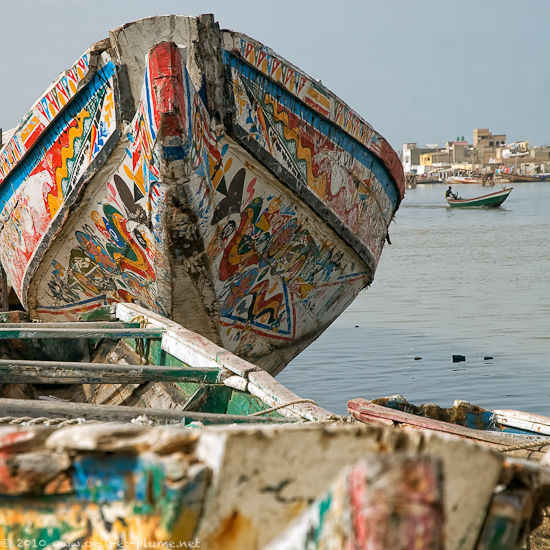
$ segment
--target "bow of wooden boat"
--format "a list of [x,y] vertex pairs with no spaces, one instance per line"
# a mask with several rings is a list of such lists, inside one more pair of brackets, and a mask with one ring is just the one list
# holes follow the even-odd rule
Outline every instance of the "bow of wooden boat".
[[404,195],[404,174],[398,156],[383,137],[331,91],[267,47],[241,33],[220,29],[211,14],[198,17],[166,16],[144,18],[113,30],[107,39],[95,44],[38,99],[0,152],[0,262],[21,304],[42,321],[83,320],[89,312],[115,302],[135,302],[169,317],[274,374],[319,336],[364,288],[371,283],[393,217]]

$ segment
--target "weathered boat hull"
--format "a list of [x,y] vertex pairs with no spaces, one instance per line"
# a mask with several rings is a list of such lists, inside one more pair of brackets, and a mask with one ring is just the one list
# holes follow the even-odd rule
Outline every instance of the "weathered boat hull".
[[353,418],[365,423],[398,426],[414,429],[430,430],[481,443],[500,451],[521,457],[540,461],[550,447],[550,418],[520,411],[508,410],[497,410],[491,411],[464,401],[456,401],[453,407],[447,409],[431,404],[416,406],[407,402],[403,396],[398,395],[369,401],[365,399],[353,399],[348,402],[348,409]]
[[30,314],[44,320],[80,320],[102,305],[131,300],[181,323],[275,374],[322,332],[372,280],[390,223],[405,190],[400,162],[385,140],[328,90],[264,46],[239,33],[219,30],[211,17],[168,17],[144,19],[112,31],[109,39],[93,46],[33,107],[0,154],[1,261],[11,285]]
[[[35,545],[39,547],[107,545],[121,547],[186,547],[272,549],[343,547],[347,545],[401,548],[417,547],[459,549],[514,549],[530,526],[534,511],[545,505],[549,485],[546,468],[514,461],[489,449],[428,431],[405,431],[351,423],[288,391],[268,373],[173,322],[136,305],[118,303],[111,313],[117,320],[73,323],[26,323],[9,316],[0,326],[0,352],[12,351],[17,358],[0,359],[0,535],[7,548]],[[18,389],[35,391],[15,400],[4,395]],[[39,360],[25,354],[48,341],[55,345],[40,349]],[[72,388],[65,396],[74,402],[59,399],[67,386]],[[48,350],[52,357],[46,362],[43,355]]]
[[380,427],[354,425],[324,426],[320,424],[196,429],[112,423],[55,428],[50,426],[2,427],[0,431],[0,531],[7,549],[33,545],[47,548],[70,544],[76,546],[208,548],[212,550],[238,548],[280,550],[335,547],[344,549],[346,541],[358,548],[478,550],[515,550],[528,530],[535,511],[544,505],[548,482],[544,468],[511,461],[484,448],[430,434],[396,433]]
[[512,190],[512,188],[508,188],[497,192],[482,196],[469,199],[456,199],[445,197],[450,207],[454,208],[467,207],[487,207],[496,208],[502,205],[502,204],[508,197]]
[[515,174],[507,174],[504,176],[509,183],[528,182],[535,182],[550,181],[550,174],[535,174],[529,175],[519,174]]

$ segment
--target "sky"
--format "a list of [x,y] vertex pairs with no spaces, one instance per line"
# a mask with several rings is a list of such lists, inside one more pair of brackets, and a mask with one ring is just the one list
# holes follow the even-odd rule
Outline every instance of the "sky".
[[550,0],[463,0],[457,3],[438,0],[342,0],[338,2],[322,0],[279,0],[273,4],[252,0],[85,0],[16,0],[3,3],[0,13],[0,126],[6,130],[16,125],[32,104],[61,71],[67,68],[93,43],[107,36],[110,29],[139,18],[162,14],[197,15],[201,13],[213,13],[221,28],[230,28],[247,34],[268,46],[336,93],[386,138],[395,149],[401,149],[403,143],[441,144],[463,135],[471,143],[473,128],[488,128],[495,133],[506,133],[508,142],[527,139],[532,145],[550,145],[550,34]]

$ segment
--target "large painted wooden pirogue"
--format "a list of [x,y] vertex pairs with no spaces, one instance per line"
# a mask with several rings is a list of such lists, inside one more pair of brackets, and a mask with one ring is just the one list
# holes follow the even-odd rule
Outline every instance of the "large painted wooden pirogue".
[[53,83],[31,108],[0,152],[0,259],[11,286],[32,316],[49,321],[88,319],[95,308],[114,302],[133,301],[172,319],[275,374],[324,331],[366,285],[371,283],[391,220],[404,194],[402,166],[388,143],[333,93],[263,45],[243,34],[219,29],[212,16],[165,16],[139,20],[111,31],[109,38],[95,44]]

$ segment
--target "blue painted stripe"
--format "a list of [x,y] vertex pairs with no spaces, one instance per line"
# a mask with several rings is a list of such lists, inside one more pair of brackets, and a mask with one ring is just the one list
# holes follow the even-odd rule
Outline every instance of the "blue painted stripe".
[[279,103],[310,125],[360,162],[371,171],[380,183],[395,209],[400,201],[399,193],[397,186],[381,160],[364,145],[351,136],[335,124],[316,112],[295,96],[274,82],[250,65],[227,51],[223,51],[223,62],[227,65],[236,69],[243,77],[256,84]]
[[184,147],[180,145],[181,146],[162,146],[162,155],[163,159],[168,161],[181,160],[185,159],[187,155],[187,151]]
[[62,310],[82,307],[83,305],[90,304],[96,302],[100,305],[107,305],[107,299],[105,294],[96,297],[90,298],[80,301],[58,306],[38,306],[38,310],[44,310],[57,311]]
[[25,157],[6,177],[0,186],[0,210],[3,210],[11,197],[39,163],[45,154],[67,128],[73,120],[95,94],[108,84],[116,69],[113,63],[109,62],[93,76],[90,82],[72,99],[70,103],[54,120],[39,138]]
[[145,74],[145,94],[149,120],[149,126],[153,142],[155,141],[156,137],[155,126],[154,128],[155,123],[154,116],[152,110],[151,91],[149,85],[149,67],[147,64]]
[[184,72],[185,86],[185,92],[187,103],[187,115],[188,137],[189,143],[192,143],[193,139],[192,128],[191,120],[192,122],[191,105],[193,97],[191,92],[191,88],[190,77],[186,67],[184,64],[183,68]]

